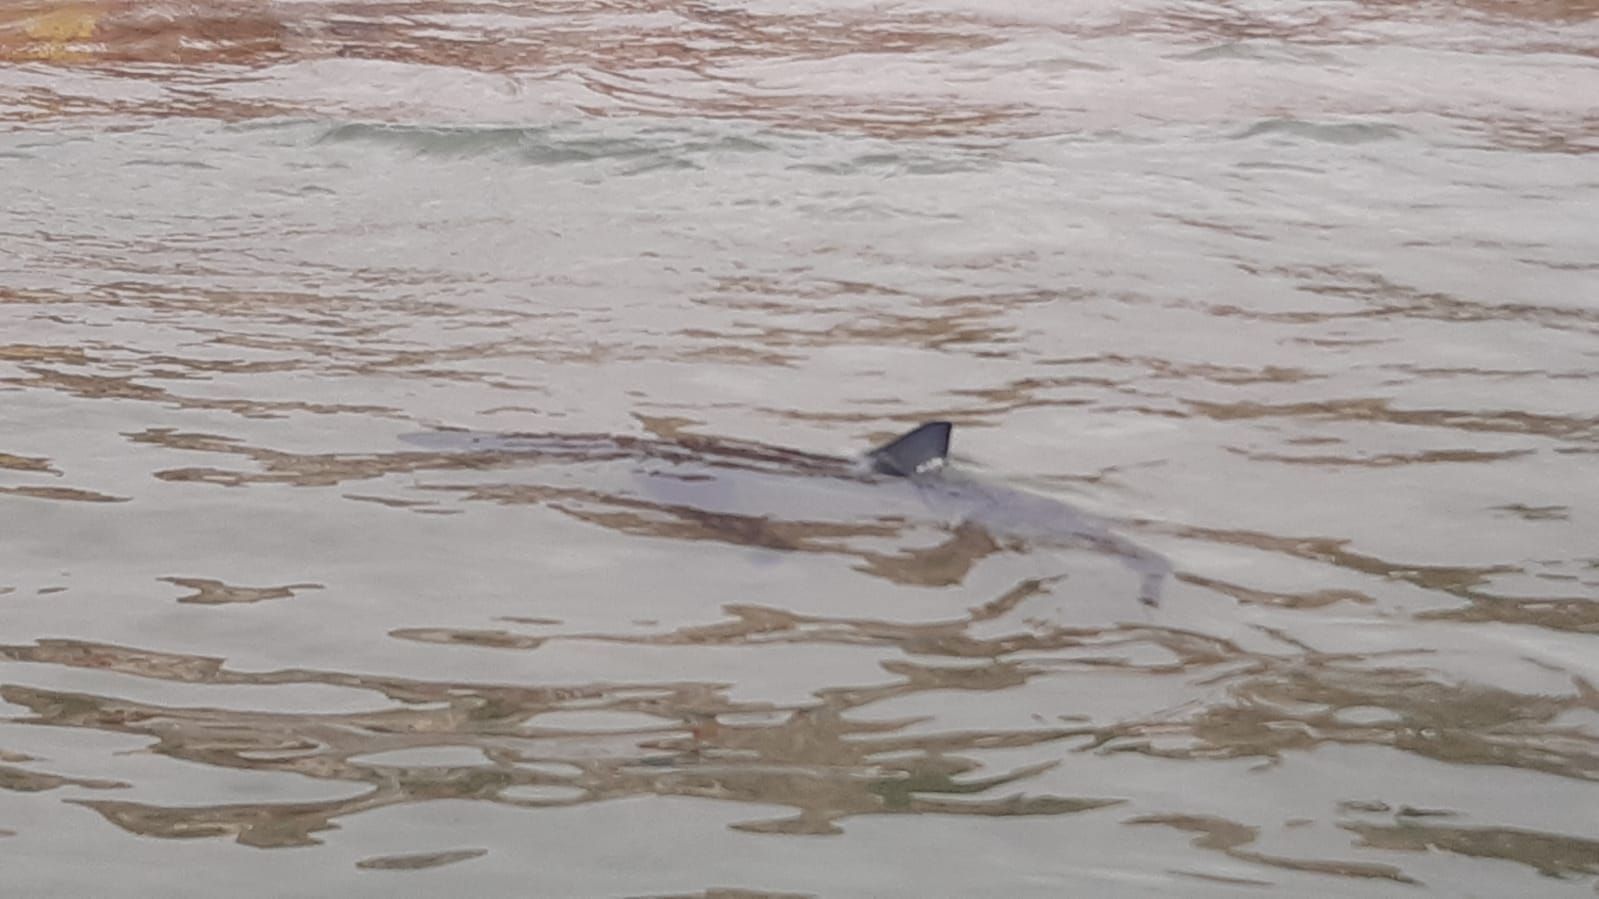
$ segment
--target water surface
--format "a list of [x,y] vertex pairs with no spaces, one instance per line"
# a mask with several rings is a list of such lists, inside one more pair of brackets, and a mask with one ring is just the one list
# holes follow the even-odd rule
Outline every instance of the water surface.
[[[14,894],[707,896],[1592,895],[1599,870],[1599,158],[1599,8],[1592,3],[946,2],[49,2],[26,0],[0,16],[0,829]],[[745,445],[780,463],[856,450],[938,417],[956,422],[956,454],[1001,482],[1077,506],[1171,559],[1178,573],[1157,610],[1139,606],[1115,557],[1016,543],[790,472],[731,496],[684,476],[645,494],[605,445]],[[405,440],[436,429],[599,436],[589,456],[470,455]]]

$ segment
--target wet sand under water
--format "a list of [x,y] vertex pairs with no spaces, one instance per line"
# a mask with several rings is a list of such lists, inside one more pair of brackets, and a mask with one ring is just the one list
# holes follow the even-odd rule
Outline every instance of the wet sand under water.
[[[1590,2],[1009,4],[337,2],[28,2],[0,10],[0,832],[6,895],[382,895],[697,896],[1594,895],[1599,876],[1599,161],[1599,8]],[[956,455],[1001,482],[1084,509],[1175,565],[1161,605],[1145,610],[1116,557],[1001,538],[805,468],[940,417],[956,422]],[[406,440],[439,427],[555,435],[566,455],[456,451]],[[610,447],[685,447],[663,479]],[[707,447],[744,447],[732,478]]]

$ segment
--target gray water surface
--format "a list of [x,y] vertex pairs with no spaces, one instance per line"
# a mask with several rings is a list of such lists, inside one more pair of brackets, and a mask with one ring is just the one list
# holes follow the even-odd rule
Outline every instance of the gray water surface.
[[[1591,3],[977,2],[168,2],[29,0],[0,9],[0,827],[6,895],[1185,896],[1593,896],[1599,867],[1599,321],[1599,10]],[[1115,552],[1051,552],[923,511],[915,491],[862,493],[804,461],[855,452],[933,418],[955,421],[958,456],[996,483],[1072,507],[1175,565],[1159,609],[1141,607]],[[574,454],[510,460],[405,441],[435,429],[564,435]],[[732,490],[693,454],[641,469],[604,449],[638,443],[759,447]]]

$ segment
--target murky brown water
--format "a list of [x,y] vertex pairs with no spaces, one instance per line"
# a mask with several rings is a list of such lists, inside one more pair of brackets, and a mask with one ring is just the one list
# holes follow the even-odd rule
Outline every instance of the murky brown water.
[[[535,896],[1592,895],[1599,872],[1599,10],[1591,1],[1427,3],[665,2],[26,2],[0,11],[0,827],[6,895]],[[1116,558],[1001,539],[804,467],[938,417],[957,422],[957,452],[1008,482],[1100,514],[1177,567],[1160,608],[1144,610]],[[543,434],[560,452],[455,451],[406,441],[435,427]]]

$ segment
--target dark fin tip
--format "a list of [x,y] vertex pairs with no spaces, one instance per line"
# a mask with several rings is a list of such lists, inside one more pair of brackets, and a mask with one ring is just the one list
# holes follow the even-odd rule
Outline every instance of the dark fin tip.
[[925,423],[888,443],[871,451],[867,454],[875,470],[880,473],[898,476],[909,476],[917,473],[932,463],[944,461],[947,456],[952,428],[952,424],[945,420]]

